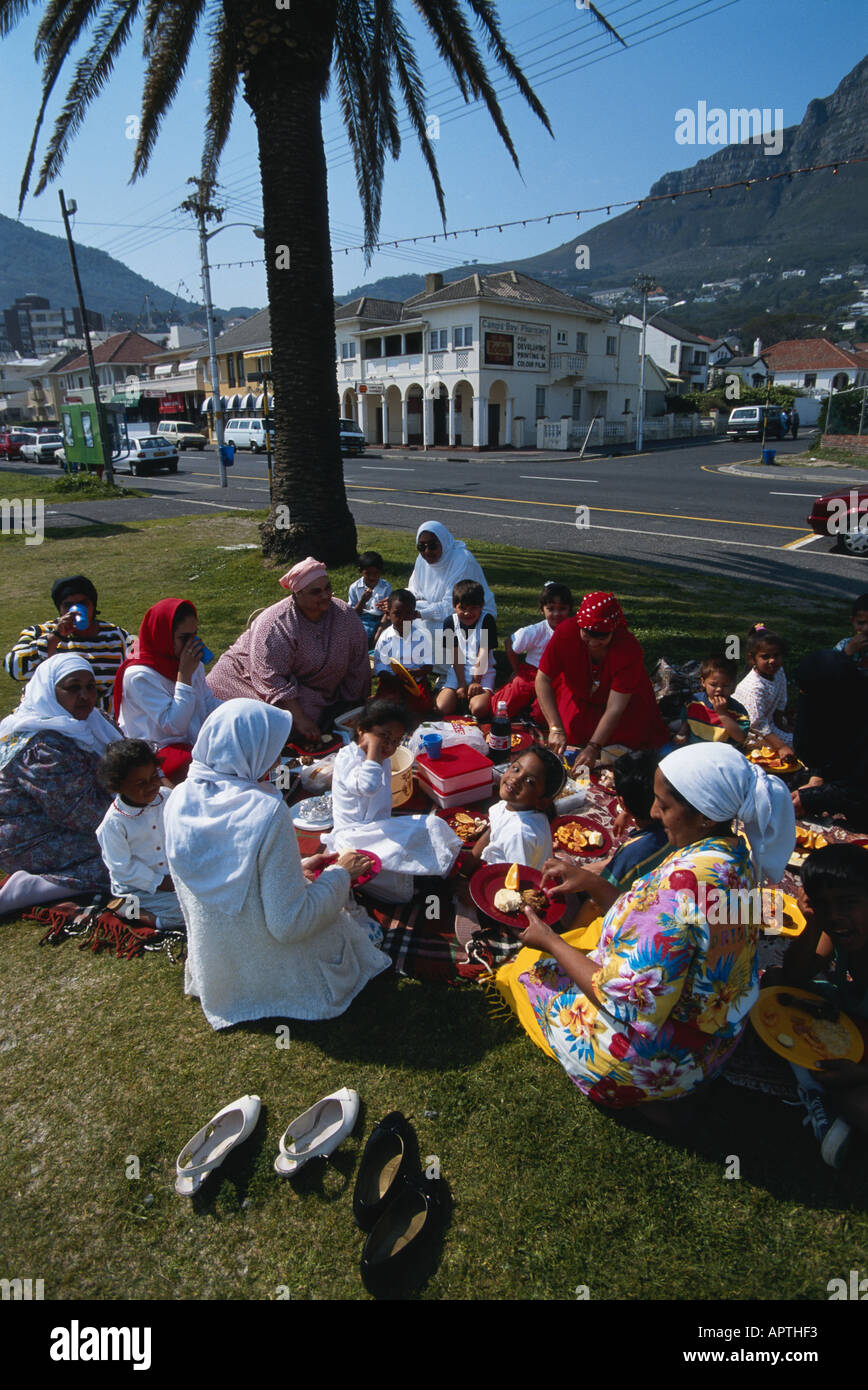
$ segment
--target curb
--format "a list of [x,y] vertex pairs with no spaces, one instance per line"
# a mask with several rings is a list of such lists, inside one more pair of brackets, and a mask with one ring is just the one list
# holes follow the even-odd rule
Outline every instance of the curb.
[[[770,470],[767,466],[763,471],[754,471],[736,464],[720,466],[717,471],[731,476],[770,479],[776,477],[782,481],[799,481],[811,483],[854,483],[858,486],[859,482],[868,482],[868,479],[861,469],[848,473],[827,474],[819,478],[815,476],[799,474],[787,471],[778,471],[778,465],[771,465]],[[818,468],[822,465],[802,465]]]

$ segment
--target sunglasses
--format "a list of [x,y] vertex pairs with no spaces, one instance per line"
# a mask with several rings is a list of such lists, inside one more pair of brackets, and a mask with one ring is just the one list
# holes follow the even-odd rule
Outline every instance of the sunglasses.
[[428,550],[433,551],[440,548],[440,542],[436,540],[432,541],[419,541],[417,544],[418,551],[422,552]]

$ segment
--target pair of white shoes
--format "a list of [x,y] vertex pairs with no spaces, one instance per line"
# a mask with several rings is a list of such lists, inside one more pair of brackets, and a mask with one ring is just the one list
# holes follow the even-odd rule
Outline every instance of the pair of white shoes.
[[[279,1140],[279,1153],[274,1163],[275,1171],[284,1176],[294,1176],[310,1159],[329,1156],[352,1130],[358,1117],[359,1097],[355,1090],[343,1088],[318,1101],[288,1126]],[[181,1195],[194,1195],[211,1172],[221,1165],[231,1150],[248,1138],[256,1126],[261,1108],[260,1098],[255,1095],[245,1095],[220,1110],[189,1142],[177,1157],[175,1191]]]

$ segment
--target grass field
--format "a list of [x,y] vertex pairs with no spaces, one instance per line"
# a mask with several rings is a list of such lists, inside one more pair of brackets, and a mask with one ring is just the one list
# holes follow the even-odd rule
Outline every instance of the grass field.
[[[159,954],[128,963],[78,950],[76,942],[41,948],[36,923],[1,922],[0,1090],[5,1121],[0,1142],[0,1276],[45,1279],[45,1298],[228,1299],[353,1299],[366,1297],[357,1269],[363,1238],[352,1222],[351,1195],[360,1150],[373,1123],[390,1109],[402,1109],[417,1129],[421,1157],[438,1164],[453,1203],[438,1270],[418,1297],[425,1299],[574,1299],[579,1285],[597,1299],[827,1299],[826,1283],[868,1263],[864,1152],[837,1175],[824,1166],[798,1111],[720,1082],[663,1136],[638,1119],[617,1120],[594,1109],[509,1019],[495,1017],[479,986],[436,986],[381,976],[338,1021],[290,1025],[290,1047],[280,1047],[275,1020],[213,1034],[196,1002],[183,996],[183,970]],[[224,549],[257,542],[256,519],[234,514],[51,533],[40,548],[6,540],[0,547],[0,650],[7,650],[24,624],[50,617],[49,587],[56,576],[85,572],[98,586],[102,616],[135,630],[146,607],[167,594],[190,598],[198,606],[202,636],[216,653],[226,649],[254,610],[284,596],[256,550]],[[502,632],[533,619],[540,579],[564,579],[575,591],[614,588],[649,659],[699,657],[761,616],[791,638],[792,657],[842,636],[850,626],[840,603],[798,607],[763,584],[723,585],[646,567],[478,543],[473,547],[499,600]],[[326,1169],[309,1170],[292,1186],[272,1171],[278,1138],[288,1121],[318,1097],[344,1084],[360,1091],[364,1120]],[[248,1090],[263,1097],[264,1117],[254,1136],[192,1202],[173,1194],[174,1159],[184,1142],[222,1104]],[[365,528],[359,544],[383,552],[393,586],[405,580],[414,556],[412,536]],[[3,676],[0,714],[14,706],[18,690]],[[355,571],[333,571],[335,592],[343,595]]]

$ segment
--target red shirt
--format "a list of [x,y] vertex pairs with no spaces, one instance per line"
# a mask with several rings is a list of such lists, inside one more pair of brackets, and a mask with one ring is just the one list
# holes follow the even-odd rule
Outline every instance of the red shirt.
[[651,683],[644,667],[641,645],[625,627],[618,627],[599,667],[592,665],[587,644],[581,639],[577,621],[562,622],[555,631],[543,654],[539,668],[551,681],[560,718],[570,745],[583,747],[591,737],[604,712],[611,690],[631,695],[630,701],[608,741],[632,749],[662,746],[670,736],[659,712]]

